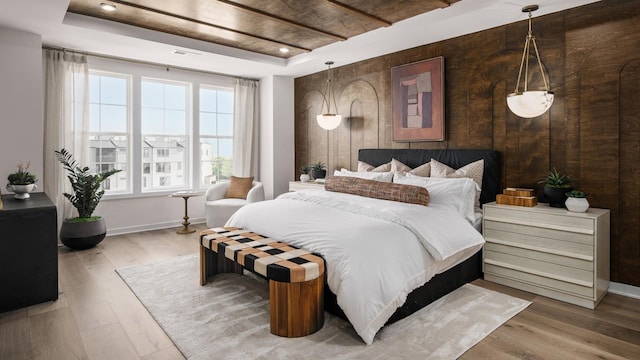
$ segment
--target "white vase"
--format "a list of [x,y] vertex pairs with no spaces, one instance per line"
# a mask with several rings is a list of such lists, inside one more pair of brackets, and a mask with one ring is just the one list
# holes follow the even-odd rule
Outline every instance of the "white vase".
[[586,212],[588,209],[590,205],[587,199],[586,198],[582,198],[568,197],[566,201],[565,200],[565,205],[568,210],[572,212]]
[[303,182],[309,182],[310,180],[310,175],[306,174],[301,174],[300,177],[300,181]]
[[33,184],[30,184],[26,185],[7,185],[7,189],[15,193],[14,198],[22,200],[30,198],[30,197],[29,193],[37,189],[37,185]]

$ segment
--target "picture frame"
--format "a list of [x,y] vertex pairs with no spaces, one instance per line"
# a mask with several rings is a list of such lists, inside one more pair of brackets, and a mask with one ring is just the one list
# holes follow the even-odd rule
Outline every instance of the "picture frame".
[[424,141],[444,141],[445,137],[444,96],[444,58],[441,56],[417,62],[393,67],[391,71],[392,91],[392,105],[393,141],[401,142]]

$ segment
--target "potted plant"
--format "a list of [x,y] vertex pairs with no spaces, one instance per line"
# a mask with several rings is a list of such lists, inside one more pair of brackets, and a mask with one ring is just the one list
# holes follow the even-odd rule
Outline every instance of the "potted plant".
[[30,165],[29,161],[25,167],[22,162],[17,165],[18,171],[13,173],[8,176],[8,183],[6,187],[9,191],[15,192],[15,198],[23,200],[30,198],[29,193],[36,189],[37,185],[34,184],[37,182],[37,176],[27,171]]
[[570,211],[575,212],[586,212],[590,205],[587,199],[588,194],[584,193],[583,191],[577,190],[573,190],[566,193],[567,199],[565,203],[566,208]]
[[308,165],[304,165],[300,167],[300,173],[301,171],[300,180],[302,182],[308,182],[310,181],[310,177],[309,172],[311,169]]
[[543,192],[551,207],[565,207],[566,193],[572,191],[572,188],[570,184],[571,180],[567,175],[561,173],[554,167],[552,171],[549,171],[548,175],[538,182],[544,184]]
[[120,171],[119,169],[113,169],[97,174],[91,174],[88,167],[80,167],[70,153],[64,149],[59,151],[55,151],[56,157],[67,171],[69,180],[73,190],[73,194],[65,193],[63,194],[77,210],[79,217],[65,219],[62,225],[60,233],[60,239],[63,244],[74,249],[85,249],[93,247],[103,240],[106,235],[106,226],[104,220],[101,216],[92,216],[104,193],[104,191],[101,186],[102,182],[110,176]]
[[325,178],[326,174],[326,169],[324,163],[320,162],[316,162],[318,163],[312,164],[312,170],[313,176],[316,180],[317,179]]

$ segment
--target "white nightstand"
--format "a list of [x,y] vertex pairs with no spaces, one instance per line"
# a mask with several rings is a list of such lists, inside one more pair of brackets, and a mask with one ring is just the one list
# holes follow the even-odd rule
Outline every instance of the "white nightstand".
[[322,190],[324,189],[324,184],[318,183],[316,183],[312,181],[308,182],[294,181],[290,181],[289,184],[289,191],[291,192],[295,191],[311,189]]
[[553,208],[544,203],[533,207],[490,204],[484,204],[483,233],[486,241],[483,252],[483,272],[486,280],[556,299],[589,308],[594,309],[606,293],[609,285],[610,210],[591,208],[585,213],[574,213],[562,208]]

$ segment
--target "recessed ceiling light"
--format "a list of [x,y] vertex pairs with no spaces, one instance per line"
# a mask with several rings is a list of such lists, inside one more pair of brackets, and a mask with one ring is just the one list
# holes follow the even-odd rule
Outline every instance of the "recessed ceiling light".
[[114,11],[116,10],[116,6],[112,4],[105,3],[101,3],[100,6],[103,10],[108,11]]
[[280,49],[279,47],[279,51],[282,53],[288,53],[290,50],[289,49],[285,47],[281,47]]
[[173,50],[172,54],[173,52],[173,54],[182,55],[187,55],[187,52],[179,50],[175,49],[177,50]]

